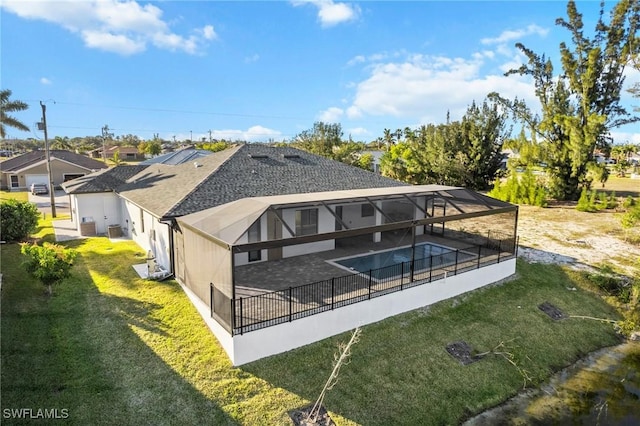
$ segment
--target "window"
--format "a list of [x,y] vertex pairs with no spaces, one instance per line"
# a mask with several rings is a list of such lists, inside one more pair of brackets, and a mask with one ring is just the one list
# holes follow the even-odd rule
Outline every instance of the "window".
[[[257,242],[261,241],[261,226],[260,219],[257,219],[251,226],[248,231],[248,240],[251,244],[251,242]],[[248,252],[248,258],[249,262],[257,261],[261,260],[261,250],[253,250]]]
[[361,217],[369,217],[374,216],[374,209],[373,205],[366,203],[368,204],[362,204],[361,207]]
[[19,183],[18,176],[16,175],[12,175],[10,176],[11,184],[11,188],[15,188],[19,187]]
[[307,235],[317,234],[318,230],[318,209],[308,209],[304,210],[296,210],[296,236],[300,236]]

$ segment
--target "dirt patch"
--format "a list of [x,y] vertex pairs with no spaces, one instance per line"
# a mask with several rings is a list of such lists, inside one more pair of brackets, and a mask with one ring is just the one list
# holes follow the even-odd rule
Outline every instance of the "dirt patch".
[[466,365],[470,364],[479,360],[480,358],[474,355],[472,347],[464,341],[458,341],[449,344],[445,347],[448,353],[462,364]]
[[518,255],[529,262],[535,263],[565,264],[578,266],[579,264],[594,265],[608,263],[631,275],[634,269],[633,263],[640,258],[640,246],[627,243],[620,238],[623,232],[620,222],[620,215],[610,211],[604,211],[596,213],[579,212],[572,206],[559,206],[551,208],[541,208],[523,205],[519,207],[518,232],[520,245]]
[[537,307],[555,321],[563,319],[568,317],[561,311],[561,310],[552,304],[548,302],[545,302],[540,305]]
[[292,421],[295,426],[313,426],[318,425],[335,426],[335,424],[324,407],[325,406],[320,407],[318,418],[315,422],[308,421],[307,417],[309,413],[313,408],[314,403],[299,409],[293,410],[288,413]]

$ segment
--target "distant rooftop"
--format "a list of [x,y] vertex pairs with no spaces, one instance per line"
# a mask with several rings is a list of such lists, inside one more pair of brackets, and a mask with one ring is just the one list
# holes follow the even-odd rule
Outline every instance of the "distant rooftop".
[[189,162],[195,161],[200,158],[205,157],[213,153],[211,151],[194,149],[184,149],[177,151],[168,153],[145,160],[139,163],[141,165],[161,164],[170,165],[177,165]]

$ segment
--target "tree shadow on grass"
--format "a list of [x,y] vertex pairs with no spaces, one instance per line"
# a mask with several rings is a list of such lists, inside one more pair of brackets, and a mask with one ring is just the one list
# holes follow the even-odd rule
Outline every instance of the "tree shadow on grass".
[[[25,274],[21,267],[12,264],[20,262],[19,255],[3,258],[2,334],[2,408],[59,409],[66,409],[68,424],[207,424],[234,425],[239,424],[214,401],[202,394],[149,346],[146,339],[170,339],[160,320],[153,316],[163,306],[159,304],[101,292],[92,279],[87,263],[93,264],[97,259],[84,259],[75,265],[72,277],[54,288],[54,297],[44,298],[41,292],[42,285]],[[101,273],[109,274],[109,261],[100,263]],[[130,277],[122,269],[114,280]],[[68,245],[77,248],[88,242],[76,242]],[[131,252],[125,247],[117,255]],[[97,256],[109,257],[99,250]],[[10,423],[15,419],[3,419]]]

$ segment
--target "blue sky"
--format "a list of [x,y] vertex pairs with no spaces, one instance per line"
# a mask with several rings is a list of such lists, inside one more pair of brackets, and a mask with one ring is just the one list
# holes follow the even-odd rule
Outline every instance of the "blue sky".
[[[231,2],[209,1],[62,1],[2,0],[1,6],[1,87],[13,90],[12,98],[28,102],[30,109],[14,115],[33,129],[26,133],[8,129],[9,138],[43,137],[35,125],[41,117],[40,100],[46,103],[50,137],[98,135],[106,123],[115,135],[135,134],[147,140],[157,133],[165,139],[231,138],[258,141],[290,139],[317,121],[340,122],[346,137],[369,142],[382,135],[385,128],[395,129],[444,122],[448,110],[452,119],[458,119],[472,101],[481,102],[489,92],[496,91],[507,97],[518,96],[537,106],[528,78],[502,75],[524,61],[513,45],[519,41],[535,51],[556,59],[560,40],[570,41],[567,31],[555,25],[555,18],[566,16],[566,1],[475,1],[471,2],[401,1],[385,2],[291,1]],[[617,143],[640,142],[640,124],[618,128],[613,135]],[[598,17],[599,1],[577,2],[589,31]],[[640,80],[639,73],[629,70],[626,85]],[[624,105],[640,104],[624,93]]]

